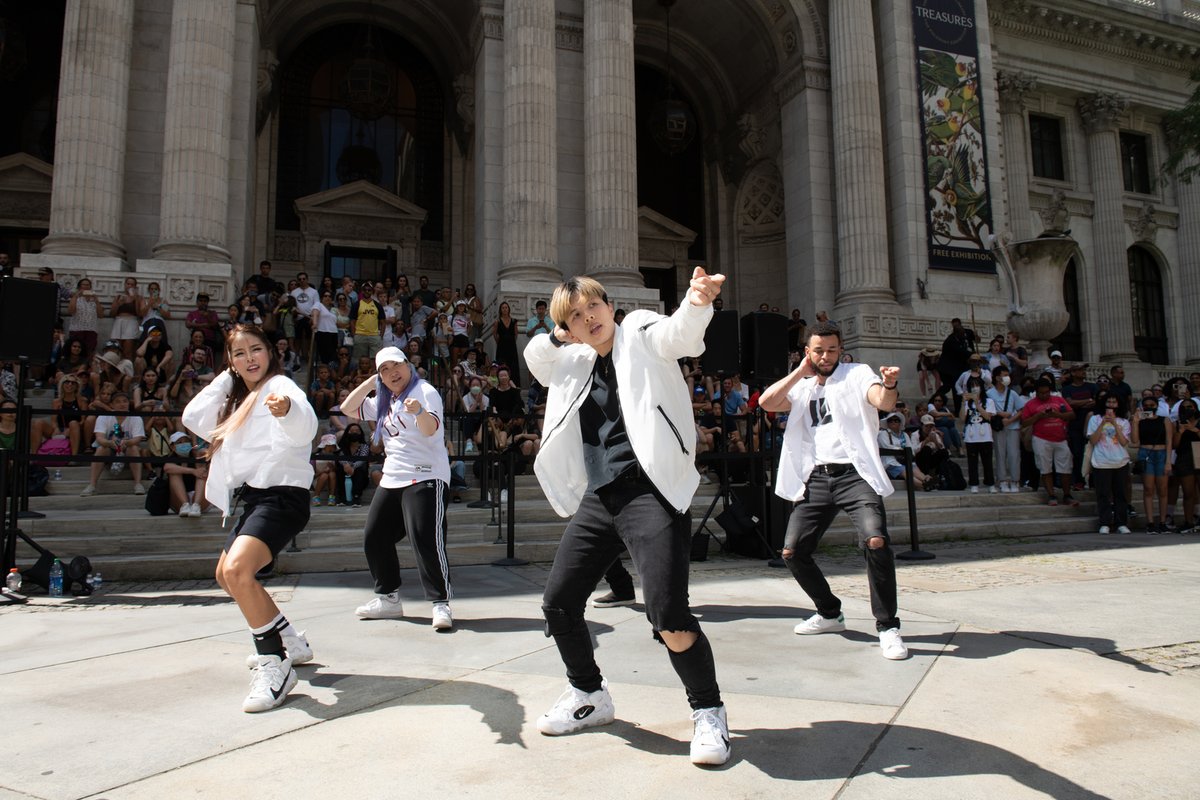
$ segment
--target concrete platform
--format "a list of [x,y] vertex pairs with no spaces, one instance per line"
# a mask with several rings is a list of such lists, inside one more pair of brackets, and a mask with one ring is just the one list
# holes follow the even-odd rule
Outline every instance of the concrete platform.
[[300,684],[281,708],[257,716],[242,713],[250,638],[235,607],[208,581],[107,584],[99,595],[85,599],[34,598],[28,606],[0,606],[0,700],[7,734],[0,764],[0,799],[25,798],[413,798],[891,798],[1193,798],[1198,793],[1188,769],[1200,753],[1200,635],[1188,610],[1200,603],[1200,538],[1078,535],[930,545],[937,560],[899,565],[903,630],[912,657],[901,663],[879,657],[860,555],[843,547],[821,557],[833,588],[844,600],[848,632],[796,637],[791,627],[812,609],[788,573],[751,560],[719,557],[693,567],[691,600],[712,642],[733,735],[733,758],[723,769],[703,770],[688,763],[689,709],[662,647],[652,640],[640,607],[589,610],[588,616],[617,710],[617,722],[565,738],[543,738],[534,723],[565,686],[558,654],[541,632],[540,594],[548,566],[457,568],[454,632],[434,633],[413,571],[405,571],[406,620],[359,622],[351,611],[371,593],[365,572],[291,574],[270,580],[267,588],[316,649],[315,663],[299,668]]

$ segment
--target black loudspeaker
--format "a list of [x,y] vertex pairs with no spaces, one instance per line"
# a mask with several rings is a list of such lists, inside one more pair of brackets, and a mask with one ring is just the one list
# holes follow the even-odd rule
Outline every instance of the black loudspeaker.
[[[62,562],[63,572],[63,596],[78,595],[90,595],[92,591],[85,578],[92,571],[90,560],[83,556],[76,556],[68,562]],[[49,575],[55,557],[53,553],[43,550],[36,563],[22,572],[23,582],[35,584],[48,591],[50,583]],[[75,584],[78,584],[79,589],[74,589]]]
[[741,318],[741,375],[744,381],[766,384],[776,381],[786,376],[788,371],[788,319],[780,314],[765,312],[754,312]]
[[[749,530],[743,530],[737,537],[729,528],[725,529],[730,535],[729,548],[740,554],[756,558],[774,558],[782,548],[788,520],[793,506],[791,502],[774,494],[773,487],[767,487],[768,501],[771,505],[771,517],[768,531],[762,510],[762,487],[749,485],[730,487],[735,502],[730,508],[741,507],[736,514],[744,520],[753,520]],[[768,552],[762,540],[758,535],[755,528],[764,534],[774,552]]]
[[49,363],[53,341],[54,325],[57,318],[58,289],[55,283],[8,277],[0,279],[0,361],[15,361],[22,356],[28,357],[30,364],[41,365]]
[[738,372],[740,367],[738,318],[735,310],[715,311],[706,330],[704,338],[705,350],[701,357],[701,368],[706,375],[732,375]]

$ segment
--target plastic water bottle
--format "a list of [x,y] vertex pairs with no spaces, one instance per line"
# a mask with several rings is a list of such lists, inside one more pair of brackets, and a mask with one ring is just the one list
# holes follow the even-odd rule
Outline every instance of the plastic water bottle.
[[6,578],[6,587],[10,592],[19,593],[22,585],[22,577],[20,571],[15,567],[11,568]]
[[62,473],[61,469],[56,469],[52,478],[56,481],[60,481],[62,478]]
[[348,506],[352,503],[353,485],[351,477],[347,477],[344,479],[345,495],[345,501]]
[[92,586],[96,590],[100,590],[102,583],[102,574],[98,571],[93,574]]
[[49,573],[49,596],[54,597],[63,597],[63,587],[64,571],[60,560],[56,558],[54,561]]

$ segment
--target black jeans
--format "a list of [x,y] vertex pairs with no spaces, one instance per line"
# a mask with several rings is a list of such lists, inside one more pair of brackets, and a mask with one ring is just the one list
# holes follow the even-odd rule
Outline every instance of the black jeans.
[[1096,492],[1099,520],[1099,524],[1105,526],[1122,526],[1128,523],[1128,498],[1125,497],[1126,483],[1130,466],[1127,464],[1115,469],[1101,469],[1093,467],[1091,471],[1091,482]]
[[[655,637],[662,642],[659,632],[698,632],[704,642],[699,622],[690,612],[688,594],[691,534],[690,517],[671,508],[645,478],[621,479],[595,492],[586,493],[563,535],[544,591],[543,604],[547,636],[553,636],[565,666],[570,684],[583,691],[595,691],[601,686],[601,673],[594,659],[592,639],[583,615],[590,593],[626,546],[642,580],[643,600]],[[684,683],[692,708],[704,708],[722,705],[710,649],[694,645],[687,651],[672,654],[672,663]],[[680,660],[687,660],[689,652],[707,663],[681,667]]]
[[984,484],[989,487],[994,485],[993,458],[993,442],[979,442],[977,443],[965,443],[968,467],[968,485],[973,486],[979,486],[979,461],[982,460]]
[[[835,476],[814,474],[809,478],[805,497],[795,505],[790,516],[783,549],[793,551],[785,562],[822,617],[833,619],[841,613],[841,601],[834,594],[813,556],[821,539],[839,511],[847,511],[856,528],[859,548],[863,550],[867,566],[871,605],[878,632],[899,626],[895,561],[887,531],[883,500],[854,469]],[[880,536],[885,544],[876,550],[867,546],[867,540]]]

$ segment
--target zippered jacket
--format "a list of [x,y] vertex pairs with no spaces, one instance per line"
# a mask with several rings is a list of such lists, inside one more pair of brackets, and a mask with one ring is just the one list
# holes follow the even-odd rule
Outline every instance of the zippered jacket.
[[[670,318],[647,310],[632,310],[616,328],[613,349],[613,364],[617,379],[619,401],[629,440],[639,464],[665,499],[680,513],[687,513],[700,478],[695,465],[696,432],[688,389],[677,360],[700,355],[704,350],[704,332],[713,313],[711,305],[697,306],[685,301]],[[542,444],[535,462],[535,472],[547,498],[558,515],[568,517],[576,511],[589,483],[584,461],[579,411],[590,390],[597,351],[583,344],[556,345],[550,336],[538,336],[531,339],[524,351],[529,371],[548,391]]]

